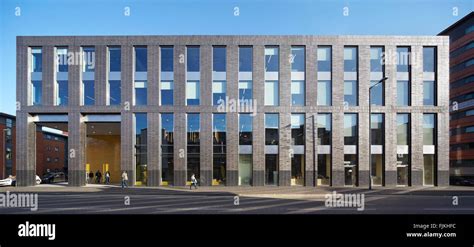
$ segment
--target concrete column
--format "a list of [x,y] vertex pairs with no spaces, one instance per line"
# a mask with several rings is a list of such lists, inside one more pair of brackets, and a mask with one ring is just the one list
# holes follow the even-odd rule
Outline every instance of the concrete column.
[[358,115],[358,130],[359,134],[358,143],[358,160],[359,168],[358,166],[359,174],[358,185],[361,187],[368,187],[370,177],[369,166],[370,168],[369,159],[369,147],[370,143],[369,136],[369,126],[370,122],[368,110],[369,106],[370,80],[370,46],[364,46],[358,46],[359,58],[358,57],[359,66],[359,70],[358,74],[359,78],[358,82],[359,92],[359,105],[362,110]]
[[105,106],[107,98],[107,46],[103,45],[99,45],[95,47],[95,69],[94,73],[95,87],[95,105]]
[[42,61],[43,65],[42,70],[42,105],[47,106],[54,105],[55,95],[55,78],[56,66],[55,46],[43,46],[43,51],[42,49],[43,54]]
[[317,49],[317,45],[307,45],[306,48],[306,58],[305,65],[306,63],[305,78],[305,84],[306,94],[305,96],[306,106],[316,106],[317,104]]
[[17,176],[16,185],[22,187],[35,185],[36,169],[36,125],[33,121],[33,119],[28,113],[21,111],[17,111],[16,122],[16,150],[24,150],[16,153],[16,172]]
[[419,111],[415,110],[423,107],[423,65],[422,46],[412,46],[411,49],[412,53],[416,58],[415,63],[411,67],[411,90],[412,98],[411,102],[413,109],[411,112],[411,147],[410,151],[411,157],[411,186],[423,186],[423,114]]
[[85,167],[86,161],[86,125],[84,121],[83,123],[81,112],[70,112],[68,115],[68,146],[69,150],[67,150],[68,154],[68,186],[82,186],[86,185],[86,171]]
[[253,78],[253,99],[255,104],[256,102],[257,109],[254,108],[257,112],[253,120],[253,147],[252,145],[253,153],[253,186],[263,186],[265,183],[265,129],[264,116],[265,118],[264,105],[264,73],[264,53],[265,47],[261,45],[253,47],[253,70],[252,74]]
[[[69,66],[68,71],[68,95],[69,97],[68,102],[68,106],[71,107],[79,107],[81,103],[82,89],[81,85],[82,83],[82,62],[81,60],[81,64]],[[74,54],[79,54],[81,50],[81,46],[71,46],[67,49]],[[96,67],[97,65],[97,60],[96,62]]]
[[17,83],[16,92],[17,104],[20,108],[16,110],[21,110],[21,108],[25,107],[32,104],[32,88],[30,85],[31,81],[30,72],[31,64],[31,60],[29,52],[29,47],[25,46],[17,45],[16,64],[17,69],[16,72],[16,79]]
[[147,131],[147,170],[147,186],[159,186],[162,180],[161,157],[161,147],[160,149],[161,141],[161,137],[160,124],[161,120],[160,118],[160,114],[155,112],[149,112],[147,115],[148,128]]
[[343,45],[332,45],[332,104],[333,108],[332,121],[332,140],[331,144],[332,162],[332,186],[344,186],[344,131],[339,131],[344,129],[343,84],[344,79],[343,76]]
[[[226,172],[226,186],[238,186],[238,172],[239,152],[238,154],[239,146],[238,112],[226,112],[227,130],[226,135]],[[227,66],[226,70],[227,92],[229,99],[238,100],[238,52],[239,47],[236,45],[229,45],[227,48],[226,60]]]
[[438,66],[437,71],[437,100],[440,112],[437,115],[437,145],[436,149],[437,158],[436,156],[437,164],[437,186],[449,186],[449,44],[444,44],[446,45],[438,46],[437,55]]
[[160,80],[160,72],[161,68],[160,59],[160,47],[157,45],[152,45],[147,47],[147,102],[149,106],[158,106],[160,101],[160,88],[159,84]]
[[279,144],[279,186],[287,186],[291,185],[291,159],[290,155],[291,141],[291,113],[285,113],[283,112],[279,114],[280,119]]
[[[397,169],[396,165],[397,159],[397,148],[396,131],[397,127],[396,120],[397,90],[397,71],[396,64],[391,63],[391,61],[385,65],[385,76],[388,78],[385,82],[385,102],[386,108],[384,116],[384,165],[384,176],[385,186],[396,186],[397,182]],[[396,54],[396,46],[385,46],[385,52],[388,54]]]
[[180,112],[174,114],[174,120],[175,127],[174,138],[174,186],[185,186],[187,179],[187,152],[186,119],[186,113]]
[[[201,130],[200,137],[200,181],[202,185],[208,186],[212,186],[213,170],[213,151],[212,128],[212,113],[208,112],[201,112],[200,117],[201,124],[200,129]],[[212,57],[213,47],[210,45],[200,46],[201,57],[200,55],[201,81],[201,106],[213,106],[212,81],[213,81],[212,74],[212,64],[213,62]]]
[[305,150],[305,186],[316,186],[315,176],[315,172],[317,168],[315,161],[317,158],[317,156],[315,160],[315,155],[314,144],[315,146],[313,133],[316,134],[316,119],[317,115],[313,113],[309,113],[305,115],[306,120],[305,125],[305,137],[306,141]]

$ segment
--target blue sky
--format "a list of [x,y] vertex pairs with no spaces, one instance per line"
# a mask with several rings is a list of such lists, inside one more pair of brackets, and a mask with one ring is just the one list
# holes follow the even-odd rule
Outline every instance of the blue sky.
[[[435,35],[448,26],[463,17],[474,9],[474,0],[275,0],[271,1],[267,0],[0,0],[0,111],[15,115],[16,92],[15,41],[17,35],[169,35],[216,34],[238,35],[243,34],[296,34],[319,35]],[[124,16],[124,7],[130,7],[130,16]],[[349,16],[343,16],[343,7],[349,7]],[[15,16],[16,7],[20,7],[21,15]],[[235,7],[239,7],[239,16],[234,15]],[[457,6],[458,16],[453,15],[453,10]]]

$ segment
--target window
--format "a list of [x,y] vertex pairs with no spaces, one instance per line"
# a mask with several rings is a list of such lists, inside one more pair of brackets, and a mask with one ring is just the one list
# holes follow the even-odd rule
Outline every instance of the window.
[[68,72],[68,52],[67,48],[56,48],[57,62],[57,67],[56,72]]
[[357,114],[351,113],[348,113],[344,114],[344,145],[357,145],[358,128],[357,121]]
[[291,145],[305,145],[305,115],[303,114],[292,114],[291,117]]
[[174,85],[173,81],[161,81],[160,90],[160,97],[161,105],[173,105],[174,103],[173,93],[174,89]]
[[279,143],[279,115],[277,114],[265,114],[265,145],[278,145]]
[[147,117],[147,113],[136,113],[134,121],[135,129],[135,155],[136,177],[136,185],[147,185],[147,124],[148,126]]
[[324,106],[330,106],[331,104],[332,97],[331,93],[332,93],[331,85],[331,81],[326,81],[320,80],[318,81],[317,94],[317,105]]
[[213,105],[216,106],[220,105],[225,104],[226,96],[226,82],[224,81],[213,81],[212,85],[213,101]]
[[[371,61],[370,59],[371,69],[371,84],[372,88],[370,90],[370,94],[371,100],[370,104],[373,105],[384,106],[384,82],[378,83],[383,77],[384,71],[384,54],[383,56],[384,51],[383,47],[371,47],[370,50],[371,56],[370,54]],[[376,80],[373,78],[380,78]]]
[[305,72],[305,47],[303,46],[293,46],[291,49],[291,60],[290,58],[291,64],[291,71],[294,72]]
[[294,106],[304,106],[305,104],[305,81],[299,81],[293,80],[295,81],[291,81],[291,100],[292,98],[291,104]]
[[[291,144],[296,146],[301,145],[305,145],[305,114],[291,114]],[[305,158],[304,153],[296,152],[292,155],[291,164],[291,185],[304,185],[305,171]]]
[[192,114],[187,114],[187,169],[187,180],[190,181],[190,179],[193,174],[198,178],[200,177],[200,154],[199,156],[200,150],[200,115],[195,113],[190,113]]
[[239,48],[239,72],[252,72],[253,64],[253,48],[248,46],[242,46],[240,47]]
[[383,145],[384,143],[384,118],[383,114],[371,114],[371,145]]
[[147,70],[147,47],[135,47],[135,71],[138,72],[146,72]]
[[468,27],[465,29],[465,34],[468,34],[474,31],[474,25],[472,25]]
[[161,48],[160,46],[161,64],[161,72],[172,72],[174,67],[173,62],[174,64],[173,53],[173,47],[163,46]]
[[239,114],[239,145],[252,145],[252,134],[253,128],[252,124],[253,120],[252,116],[249,114]]
[[32,81],[32,104],[35,105],[41,105],[42,99],[42,81]]
[[120,105],[121,101],[121,81],[119,80],[110,80],[108,90],[109,88],[109,105]]
[[135,101],[135,105],[146,105],[147,103],[147,81],[135,81],[134,85],[135,91],[134,99]]
[[239,169],[238,167],[239,180],[238,182],[239,186],[247,186],[252,184],[253,167],[252,156],[251,154],[239,154]]
[[331,126],[331,114],[327,113],[319,113],[321,114],[317,114],[317,145],[331,145],[331,133],[332,135]]
[[213,114],[213,184],[220,184],[225,183],[226,177],[226,114]]
[[424,81],[423,84],[423,105],[435,105],[435,81]]
[[268,72],[278,72],[279,70],[279,48],[277,47],[266,47],[265,50],[265,71]]
[[383,59],[383,47],[371,47],[370,50],[370,56],[371,72],[383,72],[384,70],[383,66],[384,62]]
[[82,84],[83,90],[83,105],[94,105],[95,103],[95,97],[94,81],[92,80],[84,80]]
[[401,114],[397,114],[397,145],[409,145],[410,141],[409,135],[410,125],[409,114],[403,113],[399,113]]
[[357,47],[345,47],[344,50],[344,72],[357,72],[358,70],[358,62],[357,60],[358,56],[358,52]]
[[435,58],[436,52],[435,47],[423,47],[423,72],[435,72]]
[[265,106],[278,106],[279,104],[279,82],[277,81],[265,81],[265,94],[264,96]]
[[188,72],[199,72],[200,70],[200,48],[198,47],[188,46],[186,51],[187,57],[187,67],[186,67]]
[[83,53],[82,55],[83,57],[82,72],[94,72],[95,70],[95,48],[93,47],[83,47],[82,49]]
[[162,155],[162,179],[163,183],[168,184],[173,183],[174,165],[174,159],[173,155],[174,151],[173,149],[174,137],[174,119],[172,113],[162,113],[161,116],[161,135],[162,141],[161,145]]
[[238,87],[239,91],[239,99],[240,101],[249,102],[252,98],[252,81],[239,81]]
[[436,123],[435,122],[435,118],[436,120],[435,114],[423,114],[423,145],[435,145],[435,134],[436,136],[435,127]]
[[350,106],[357,106],[358,102],[357,104],[358,99],[357,96],[358,88],[357,81],[353,80],[345,80],[344,83],[344,101],[345,105]]
[[400,81],[397,81],[397,105],[400,106],[409,106],[410,104],[410,85],[409,81],[402,80],[398,80]]
[[121,70],[121,48],[119,47],[109,47],[109,72],[120,72]]
[[225,72],[226,70],[226,47],[216,46],[214,47],[213,48],[213,71],[218,72]]
[[31,72],[42,72],[42,48],[31,48],[31,63],[32,69],[31,67]]
[[397,72],[409,72],[410,58],[410,48],[408,47],[397,47]]
[[317,52],[317,63],[318,69],[317,67],[318,72],[330,72],[332,63],[331,60],[332,55],[331,52],[331,47],[327,46],[319,46]]
[[58,105],[67,105],[68,103],[68,81],[66,80],[56,81],[57,92],[56,103]]
[[186,86],[186,104],[189,105],[199,105],[200,103],[200,85],[199,81],[187,81]]
[[370,90],[371,101],[371,105],[383,106],[384,104],[384,81],[380,83],[378,82],[380,81],[371,81],[371,86],[373,86]]

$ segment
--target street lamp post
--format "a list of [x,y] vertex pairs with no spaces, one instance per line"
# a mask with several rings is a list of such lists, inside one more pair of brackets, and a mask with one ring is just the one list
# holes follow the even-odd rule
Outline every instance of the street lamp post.
[[372,88],[376,86],[381,83],[382,83],[388,79],[387,77],[384,77],[376,83],[370,86],[369,89],[369,190],[373,189],[372,188],[372,166],[371,147],[371,104],[371,92]]

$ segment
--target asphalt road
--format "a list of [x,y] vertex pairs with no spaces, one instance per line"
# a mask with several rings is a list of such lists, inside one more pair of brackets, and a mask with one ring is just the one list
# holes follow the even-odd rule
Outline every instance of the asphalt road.
[[[110,188],[97,192],[60,192],[38,192],[38,211],[32,211],[27,208],[10,208],[0,207],[0,214],[474,214],[474,191],[466,191],[406,190],[392,191],[384,190],[378,191],[354,190],[344,193],[364,193],[364,211],[358,211],[356,207],[327,207],[324,193],[318,193],[299,195],[291,195],[282,193],[273,195],[261,194],[254,192],[248,195],[240,194],[237,199],[235,192],[215,191],[196,191],[160,189],[151,190],[136,188],[123,190],[119,188]],[[453,205],[453,196],[457,196],[458,205]]]

